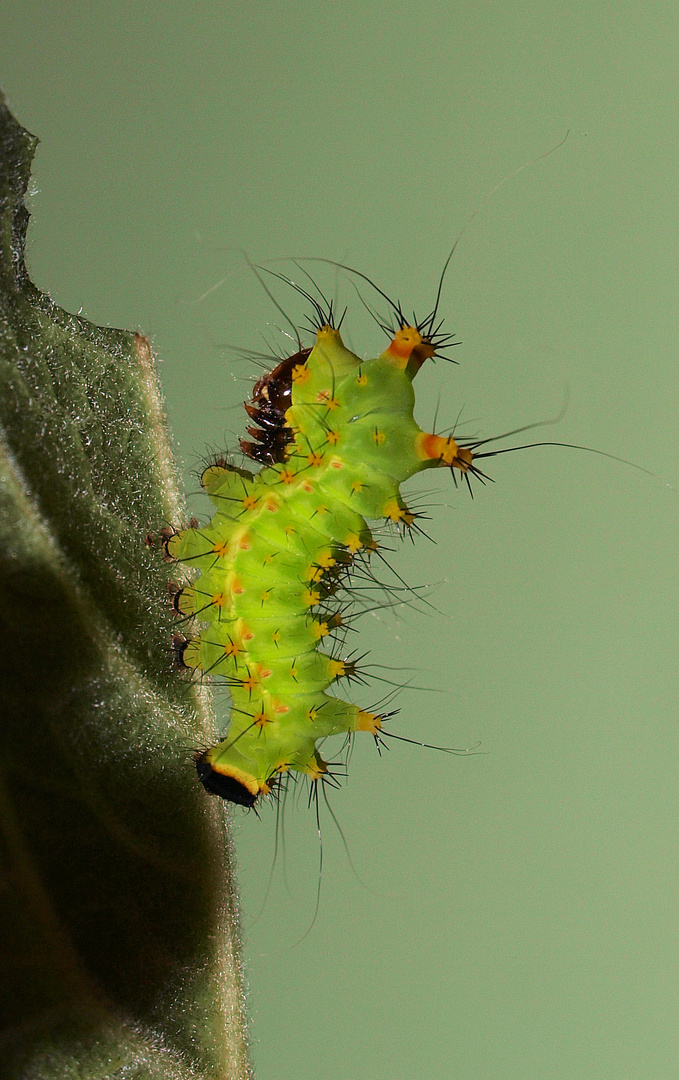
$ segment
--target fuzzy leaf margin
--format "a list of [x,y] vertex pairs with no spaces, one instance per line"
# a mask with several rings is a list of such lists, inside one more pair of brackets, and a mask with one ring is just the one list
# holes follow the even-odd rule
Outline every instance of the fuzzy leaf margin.
[[249,1078],[233,861],[223,805],[201,791],[191,764],[191,749],[212,739],[214,724],[208,696],[173,672],[169,645],[174,626],[167,606],[168,567],[146,537],[186,517],[169,441],[149,342],[138,334],[98,327],[61,309],[31,283],[23,259],[28,216],[24,200],[37,140],[19,125],[0,97],[0,643],[0,1072],[10,1080],[92,1080],[102,1078]]

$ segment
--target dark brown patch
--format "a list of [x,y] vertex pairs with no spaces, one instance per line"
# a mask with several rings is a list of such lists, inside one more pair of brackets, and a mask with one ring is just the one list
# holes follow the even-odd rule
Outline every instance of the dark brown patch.
[[174,656],[175,667],[180,670],[187,670],[187,666],[184,662],[184,653],[190,641],[181,634],[174,634],[172,640],[172,645]]
[[249,417],[258,426],[249,426],[246,430],[255,442],[240,439],[241,450],[249,457],[263,465],[268,465],[284,462],[287,458],[286,448],[292,437],[291,432],[285,421],[285,414],[292,402],[292,373],[294,368],[305,363],[312,350],[304,349],[283,360],[270,372],[261,377],[254,387],[251,401],[243,404]]

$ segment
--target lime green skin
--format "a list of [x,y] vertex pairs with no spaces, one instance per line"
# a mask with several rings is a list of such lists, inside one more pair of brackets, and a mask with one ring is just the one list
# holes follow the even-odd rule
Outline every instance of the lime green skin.
[[351,667],[318,645],[340,620],[332,616],[339,606],[332,598],[341,572],[348,572],[355,557],[365,561],[377,546],[366,520],[387,519],[409,525],[413,520],[400,495],[400,485],[419,470],[448,463],[422,454],[424,433],[414,421],[413,375],[419,366],[388,351],[366,362],[345,348],[336,329],[323,327],[307,360],[293,371],[292,404],[285,417],[293,433],[285,463],[263,468],[257,475],[218,464],[207,469],[201,481],[217,510],[209,525],[175,533],[167,545],[170,555],[200,573],[181,593],[179,609],[201,628],[183,652],[185,665],[228,682],[234,703],[228,737],[201,756],[217,773],[234,777],[256,797],[269,791],[276,775],[291,770],[319,780],[327,768],[316,748],[318,741],[334,734],[365,730],[376,734],[381,719],[325,691]]

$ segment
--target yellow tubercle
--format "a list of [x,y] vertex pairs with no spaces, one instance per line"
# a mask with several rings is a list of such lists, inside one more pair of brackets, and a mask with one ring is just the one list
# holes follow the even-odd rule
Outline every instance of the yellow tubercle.
[[333,341],[341,346],[343,343],[340,334],[338,330],[326,324],[318,329],[316,336],[316,344],[323,344]]
[[309,380],[311,374],[306,364],[298,364],[292,369],[291,377],[294,384],[298,385],[302,385]]
[[325,549],[318,552],[316,556],[316,564],[323,569],[330,569],[336,565],[336,560],[333,556],[331,549]]
[[413,524],[415,519],[414,514],[410,511],[395,498],[387,501],[383,508],[384,517],[397,524],[402,522],[409,526]]
[[320,756],[317,751],[313,757],[306,766],[300,767],[300,771],[309,776],[312,781],[316,781],[321,780],[328,771],[328,765]]
[[364,711],[359,711],[355,730],[360,731],[365,731],[375,736],[381,729],[381,716]]

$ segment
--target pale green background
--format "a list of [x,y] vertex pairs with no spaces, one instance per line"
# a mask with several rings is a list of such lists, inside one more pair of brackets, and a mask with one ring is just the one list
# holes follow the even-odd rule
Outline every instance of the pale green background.
[[[677,714],[679,461],[678,403],[679,15],[673,3],[527,3],[405,3],[28,2],[4,0],[0,28],[3,86],[20,120],[43,140],[36,159],[29,258],[34,277],[58,302],[99,322],[142,329],[154,338],[175,435],[188,470],[209,445],[235,444],[251,369],[225,346],[284,347],[279,317],[241,260],[239,247],[257,259],[313,254],[349,261],[421,313],[432,303],[435,278],[454,235],[497,180],[574,129],[567,146],[510,181],[481,212],[459,246],[444,293],[444,313],[464,343],[455,353],[461,367],[431,366],[420,376],[421,422],[461,416],[488,435],[555,414],[570,390],[566,419],[536,436],[582,442],[636,461],[668,480],[671,487],[604,459],[568,450],[533,450],[492,463],[495,482],[471,501],[442,474],[431,512],[435,548],[424,541],[397,554],[397,567],[411,583],[436,582],[437,613],[363,619],[360,641],[380,663],[417,666],[416,682],[443,693],[405,692],[394,731],[448,745],[481,744],[486,756],[458,759],[399,744],[380,761],[368,740],[355,747],[348,787],[332,799],[363,886],[354,878],[329,815],[323,814],[325,857],[319,918],[301,945],[315,905],[318,859],[313,813],[290,804],[286,813],[287,888],[280,856],[263,916],[252,924],[266,893],[275,829],[274,812],[236,817],[256,1066],[260,1080],[524,1080],[609,1078],[670,1080],[679,1074],[679,739]],[[347,339],[369,355],[384,344],[350,289],[339,283],[350,305]]]

